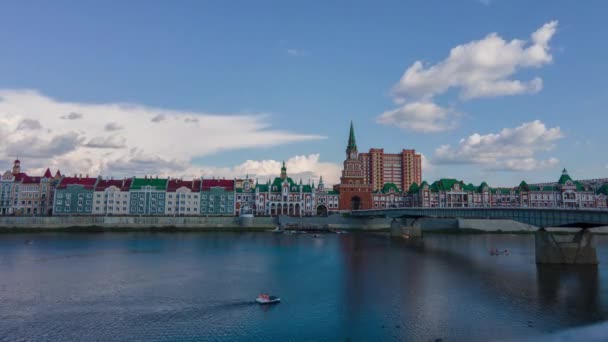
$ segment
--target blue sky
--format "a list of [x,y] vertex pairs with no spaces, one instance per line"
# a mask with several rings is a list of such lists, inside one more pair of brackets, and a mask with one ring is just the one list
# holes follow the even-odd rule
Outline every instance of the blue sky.
[[[556,179],[564,166],[576,178],[604,177],[608,171],[604,152],[606,116],[602,100],[608,95],[606,82],[608,49],[604,42],[608,31],[603,23],[608,4],[603,1],[462,1],[186,1],[172,2],[128,1],[16,1],[4,3],[0,12],[0,98],[0,134],[0,161],[10,162],[19,146],[39,150],[21,153],[35,171],[49,164],[72,172],[109,173],[149,172],[238,176],[245,172],[265,177],[281,160],[290,160],[291,170],[308,179],[328,172],[327,178],[336,180],[344,154],[349,121],[354,120],[360,150],[383,146],[388,152],[412,147],[426,155],[422,178],[455,177],[476,183],[485,180],[497,185],[517,184],[519,180],[540,181]],[[446,61],[453,47],[481,41],[493,32],[508,45],[513,39],[522,40],[522,53],[503,63],[512,63],[513,71],[501,76],[494,75],[504,64],[482,71],[480,80],[467,79],[477,72],[475,64],[452,74],[452,65],[461,65],[459,60]],[[200,117],[198,135],[182,124],[158,128],[135,128],[139,122],[160,110],[167,117]],[[552,22],[554,31],[546,42],[545,56],[531,61],[524,50],[534,44],[532,34]],[[444,64],[445,70],[399,86],[403,74],[419,60],[423,72]],[[519,86],[492,83],[491,94],[463,95],[469,88],[482,89],[486,81],[520,81]],[[95,131],[105,115],[123,129]],[[82,120],[59,119],[62,110],[82,114]],[[474,147],[458,142],[477,133],[481,138]],[[239,128],[235,137],[222,133],[224,126]],[[41,123],[24,130],[23,119]],[[526,131],[537,135],[538,140],[525,141]],[[213,116],[226,120],[209,125]],[[434,92],[424,88],[432,81]],[[145,132],[155,132],[156,142]],[[468,78],[453,84],[456,77]],[[141,107],[139,114],[128,110]]]

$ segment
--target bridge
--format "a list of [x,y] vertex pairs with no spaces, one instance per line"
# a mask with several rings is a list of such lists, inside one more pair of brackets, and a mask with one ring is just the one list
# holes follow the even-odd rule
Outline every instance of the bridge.
[[360,210],[352,211],[351,215],[357,217],[378,217],[401,218],[421,218],[425,217],[434,218],[458,218],[481,219],[508,219],[537,227],[540,229],[551,227],[571,227],[583,229],[597,227],[608,226],[608,210],[586,209],[570,209],[552,208],[548,209],[534,208],[396,208],[394,209],[382,209]]
[[[381,217],[393,218],[391,225],[391,236],[397,236],[421,238],[423,229],[419,223],[424,218],[447,218],[485,219],[490,220],[494,219],[511,220],[540,228],[535,234],[536,262],[540,264],[598,264],[593,234],[586,228],[608,226],[608,210],[549,208],[551,209],[531,208],[394,208],[388,209],[355,210],[351,212],[351,216],[364,218]],[[580,228],[579,232],[572,236],[557,235],[544,229],[549,228]]]

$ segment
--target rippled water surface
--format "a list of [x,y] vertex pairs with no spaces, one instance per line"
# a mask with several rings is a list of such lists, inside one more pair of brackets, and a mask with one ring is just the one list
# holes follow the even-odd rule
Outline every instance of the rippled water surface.
[[[187,233],[182,234],[140,233],[58,234],[0,235],[0,341],[40,340],[59,341],[127,340],[132,341],[175,341],[222,340],[263,341],[315,340],[344,341],[405,340],[482,341],[543,334],[569,327],[596,322],[608,318],[608,236],[597,237],[600,265],[596,268],[537,267],[534,262],[534,238],[530,235],[427,235],[422,242],[391,241],[386,237],[362,234],[287,235],[268,233]],[[282,297],[282,303],[269,307],[258,306],[252,301],[261,290]],[[487,250],[494,247],[509,250],[509,256],[490,257]]]

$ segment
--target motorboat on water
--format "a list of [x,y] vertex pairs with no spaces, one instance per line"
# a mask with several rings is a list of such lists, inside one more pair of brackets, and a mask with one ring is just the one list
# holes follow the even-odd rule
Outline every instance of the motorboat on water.
[[280,298],[276,296],[272,296],[265,293],[261,293],[256,299],[256,302],[263,305],[266,304],[272,304],[280,302]]

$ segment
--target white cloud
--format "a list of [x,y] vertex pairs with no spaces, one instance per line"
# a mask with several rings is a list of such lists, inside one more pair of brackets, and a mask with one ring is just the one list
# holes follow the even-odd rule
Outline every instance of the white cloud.
[[[237,114],[227,115],[180,111],[145,107],[140,105],[110,103],[106,104],[90,104],[58,101],[29,90],[0,90],[0,160],[21,156],[32,158],[23,164],[27,168],[42,168],[48,165],[60,168],[67,173],[114,174],[113,167],[122,167],[122,171],[130,175],[139,174],[137,167],[141,165],[149,165],[149,172],[171,171],[176,172],[189,168],[193,158],[230,150],[280,145],[324,138],[316,135],[295,133],[271,128],[271,117],[263,114]],[[17,129],[24,119],[36,121],[45,129],[34,132]],[[79,120],[56,120],[65,113],[81,113]],[[110,135],[108,131],[121,131]]]
[[[171,158],[164,159],[156,156],[147,155],[141,151],[133,151],[132,157],[114,160],[104,164],[102,168],[102,174],[110,174],[105,170],[112,171],[112,175],[127,176],[135,174],[167,177],[167,176],[187,179],[200,177],[237,178],[243,178],[248,176],[252,179],[257,179],[261,183],[265,183],[268,179],[272,180],[280,175],[282,160],[248,160],[240,164],[228,167],[202,166],[193,166]],[[305,185],[314,180],[315,184],[322,175],[326,186],[338,183],[342,168],[339,164],[328,162],[321,162],[319,154],[293,156],[285,161],[289,177],[297,182],[301,179]]]
[[448,109],[440,107],[431,102],[412,102],[404,105],[396,109],[382,113],[377,119],[377,122],[415,131],[426,132],[438,132],[447,130],[453,128],[455,124]]
[[102,137],[102,136],[91,138],[84,146],[92,148],[126,148],[126,140],[124,137],[117,135],[113,135],[109,136]]
[[[320,161],[320,154],[312,154],[308,155],[301,155],[292,157],[285,161],[287,169],[288,175],[297,182],[301,179],[306,184],[310,181],[317,183],[319,176],[322,176],[326,186],[339,183],[342,166],[336,163],[326,162]],[[282,162],[278,160],[248,160],[240,164],[228,168],[203,167],[199,170],[207,177],[244,177],[248,174],[250,178],[258,178],[259,182],[264,182],[279,176]]]
[[116,131],[123,129],[123,127],[117,123],[113,122],[109,122],[111,123],[107,123],[104,127],[104,130],[109,132]]
[[84,116],[80,113],[72,112],[67,115],[62,116],[59,118],[66,120],[76,120],[84,118],[82,117]]
[[[543,80],[539,77],[534,77],[529,80],[511,79],[518,71],[529,68],[539,68],[552,62],[549,43],[557,29],[558,21],[552,21],[545,24],[531,35],[530,41],[515,39],[507,41],[496,33],[488,34],[485,38],[457,46],[451,49],[447,58],[435,64],[426,65],[421,61],[416,61],[405,71],[400,80],[392,89],[393,100],[402,107],[381,114],[379,120],[410,130],[426,132],[438,132],[454,127],[450,122],[454,117],[454,113],[434,104],[435,97],[444,94],[452,88],[458,92],[461,100],[468,100],[476,98],[538,93],[543,88]],[[402,117],[403,120],[386,120],[386,117]],[[438,123],[438,128],[432,128],[433,123]]]
[[549,52],[549,42],[557,29],[558,21],[552,21],[545,24],[532,34],[531,43],[517,39],[506,41],[496,33],[491,33],[482,39],[454,47],[446,59],[436,64],[425,68],[422,61],[417,61],[407,69],[398,84],[394,87],[393,92],[396,98],[406,99],[429,99],[436,95],[442,94],[451,88],[461,89],[461,96],[466,99],[481,97],[519,94],[527,92],[538,92],[542,87],[542,81],[539,77],[528,81],[508,80],[519,69],[534,67],[540,67],[551,62],[553,58]]
[[544,160],[535,159],[538,153],[552,150],[557,140],[561,139],[563,135],[559,127],[547,128],[545,124],[538,120],[525,123],[515,128],[504,128],[498,133],[491,133],[483,135],[476,133],[460,140],[457,146],[444,145],[436,149],[433,160],[434,164],[479,164],[490,170],[531,170],[556,165],[559,161],[555,158]]
[[38,120],[30,119],[25,119],[21,120],[16,129],[19,130],[37,130],[42,129],[42,126]]

